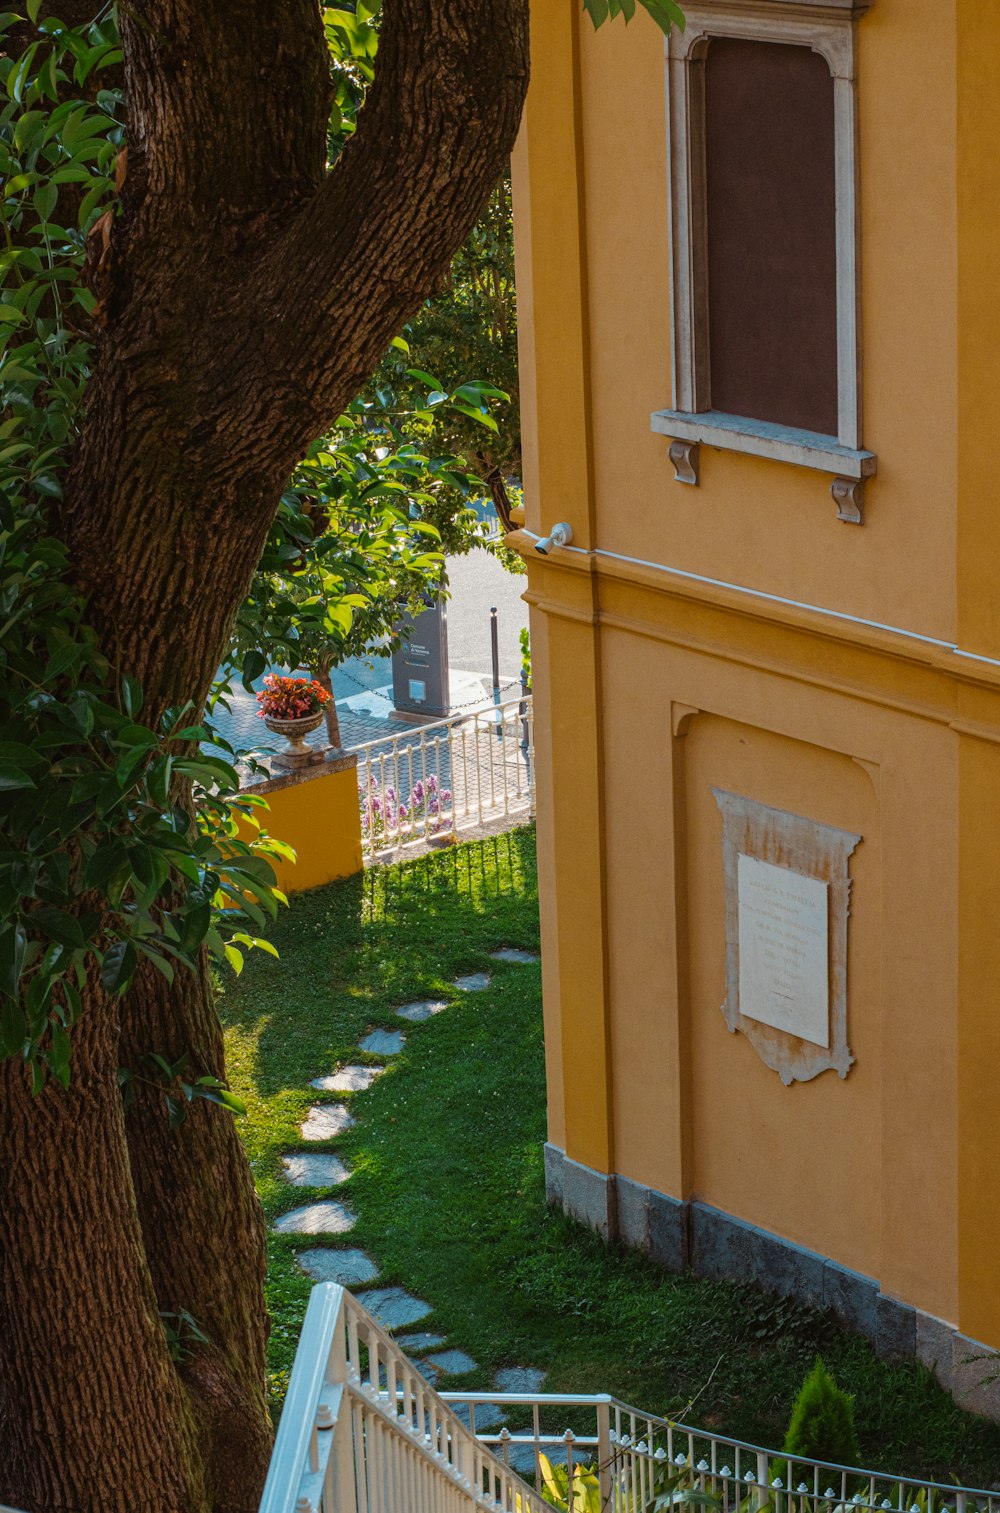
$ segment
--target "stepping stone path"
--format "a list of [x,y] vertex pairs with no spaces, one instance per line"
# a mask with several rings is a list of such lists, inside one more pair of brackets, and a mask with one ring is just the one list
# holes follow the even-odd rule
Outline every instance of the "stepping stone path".
[[449,1005],[444,1001],[420,1001],[399,1008],[395,1011],[397,1016],[415,1023],[423,1022],[446,1009]]
[[437,1371],[450,1376],[461,1375],[477,1369],[477,1363],[465,1352],[460,1349],[453,1348],[428,1355],[427,1360]]
[[326,1188],[340,1185],[350,1177],[351,1171],[336,1154],[306,1153],[290,1153],[282,1157],[283,1175],[285,1180],[294,1186],[318,1188]]
[[405,1035],[399,1031],[389,1031],[377,1029],[364,1038],[360,1043],[360,1049],[365,1052],[378,1055],[389,1056],[399,1054],[405,1045]]
[[379,1267],[364,1251],[357,1249],[316,1248],[301,1252],[296,1259],[301,1268],[316,1281],[338,1283],[345,1287],[362,1286],[377,1280]]
[[335,1074],[314,1079],[309,1085],[316,1089],[331,1092],[353,1092],[367,1090],[386,1068],[357,1065],[342,1067]]
[[356,1216],[343,1204],[330,1200],[293,1209],[276,1220],[273,1227],[279,1233],[318,1234],[339,1234],[349,1232],[356,1225]]
[[[475,1424],[477,1432],[487,1432],[499,1428],[504,1424],[506,1415],[497,1404],[479,1403],[475,1405]],[[470,1427],[470,1409],[469,1404],[451,1405],[457,1417],[466,1427]],[[496,1452],[498,1446],[491,1447]]]
[[[362,1249],[319,1246],[302,1251],[296,1258],[301,1269],[313,1280],[366,1289],[358,1293],[359,1301],[385,1329],[403,1331],[433,1313],[432,1305],[399,1287],[369,1287],[379,1276],[378,1263]],[[477,1364],[467,1352],[447,1345],[446,1337],[438,1333],[416,1332],[399,1336],[398,1342],[431,1385],[441,1377],[458,1376],[477,1370]],[[273,1222],[274,1231],[284,1234],[339,1235],[351,1232],[357,1218],[346,1205],[330,1199],[293,1209]],[[292,1186],[326,1188],[342,1185],[351,1176],[350,1169],[334,1152],[289,1152],[282,1157],[283,1177]],[[357,1122],[345,1103],[313,1104],[299,1128],[304,1142],[334,1140]],[[311,1087],[322,1092],[353,1093],[366,1091],[385,1070],[384,1066],[347,1065],[311,1081]],[[531,1367],[509,1367],[495,1375],[497,1391],[530,1393],[539,1391],[546,1373]],[[365,1053],[385,1057],[399,1055],[407,1041],[404,1032],[376,1028],[368,1033],[358,1047]],[[416,1025],[426,1021],[448,1008],[447,1000],[421,1000],[396,1008],[396,1016]],[[475,1406],[476,1430],[488,1432],[502,1426],[506,1418],[499,1405],[488,1403]],[[480,992],[490,987],[490,973],[478,972],[457,978],[452,986],[460,992]],[[507,946],[491,953],[494,960],[527,965],[539,961],[536,954]],[[470,1424],[470,1405],[458,1404],[456,1412],[463,1424]],[[529,1453],[523,1469],[533,1470],[533,1456]]]
[[399,1286],[380,1289],[371,1289],[358,1295],[360,1301],[384,1328],[394,1330],[418,1322],[432,1312],[432,1305],[410,1294]]
[[406,1353],[412,1356],[420,1355],[424,1352],[443,1346],[446,1342],[446,1337],[439,1334],[427,1333],[415,1333],[417,1334],[397,1336],[397,1342]]
[[539,954],[519,949],[505,947],[490,953],[492,959],[503,962],[518,964],[533,964],[540,960]]
[[355,1121],[344,1104],[333,1104],[331,1105],[315,1105],[309,1109],[307,1117],[300,1127],[303,1140],[312,1142],[323,1141],[336,1137],[354,1125]]
[[499,1370],[494,1377],[494,1384],[498,1391],[506,1393],[519,1393],[532,1394],[540,1392],[546,1377],[546,1372],[538,1368],[526,1367],[512,1367]]

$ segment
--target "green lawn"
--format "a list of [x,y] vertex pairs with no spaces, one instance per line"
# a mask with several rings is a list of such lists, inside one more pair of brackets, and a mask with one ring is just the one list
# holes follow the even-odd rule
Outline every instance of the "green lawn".
[[[780,1445],[793,1398],[817,1350],[855,1399],[862,1454],[876,1469],[988,1486],[1000,1479],[1000,1429],[960,1412],[921,1367],[879,1363],[866,1342],[844,1335],[823,1315],[745,1288],[672,1275],[546,1212],[541,1155],[545,1126],[539,967],[490,962],[489,952],[503,945],[538,949],[538,923],[533,832],[523,829],[297,896],[275,935],[281,962],[257,956],[222,998],[231,1083],[249,1106],[242,1128],[268,1218],[315,1196],[280,1181],[280,1154],[302,1146],[296,1125],[317,1096],[308,1081],[346,1061],[370,1061],[354,1049],[369,1027],[406,1028],[407,1046],[369,1091],[353,1096],[357,1126],[332,1144],[353,1166],[353,1177],[334,1194],[350,1203],[360,1220],[344,1244],[364,1246],[381,1264],[381,1283],[401,1283],[435,1306],[426,1323],[472,1354],[483,1370],[455,1384],[488,1387],[497,1366],[531,1364],[547,1369],[549,1390],[609,1391],[655,1413],[677,1412],[696,1397],[693,1421],[760,1443]],[[292,1359],[310,1285],[293,1260],[314,1238],[271,1236],[269,1279],[273,1384],[279,1399]],[[423,1025],[401,1025],[393,1007],[426,997],[448,997],[452,1007]],[[490,989],[467,996],[448,987],[457,974],[490,970]]]

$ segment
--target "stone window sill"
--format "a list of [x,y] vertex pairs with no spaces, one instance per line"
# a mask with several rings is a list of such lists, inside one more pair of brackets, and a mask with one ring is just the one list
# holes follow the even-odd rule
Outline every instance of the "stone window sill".
[[875,475],[877,463],[876,455],[870,451],[854,449],[841,445],[835,437],[710,410],[698,414],[668,409],[652,413],[651,426],[653,431],[683,442],[701,444],[784,462],[829,473],[845,479],[860,481]]

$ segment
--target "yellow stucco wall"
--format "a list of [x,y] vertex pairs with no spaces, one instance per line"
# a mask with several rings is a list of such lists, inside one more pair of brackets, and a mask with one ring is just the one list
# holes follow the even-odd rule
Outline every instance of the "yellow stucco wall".
[[[992,474],[1000,417],[1000,304],[995,295],[1000,232],[1000,14],[983,0],[879,0],[859,26],[862,291],[865,441],[880,457],[863,529],[838,523],[824,475],[703,447],[700,488],[677,484],[649,412],[670,405],[669,264],[663,39],[646,17],[593,32],[575,0],[537,0],[533,7],[533,79],[514,171],[528,531],[570,520],[579,550],[539,558],[524,537],[532,620],[550,1140],[576,1160],[682,1198],[696,1197],[878,1279],[884,1291],[1000,1347],[1000,1298],[992,1260],[1000,1235],[994,1107],[1000,1052],[1000,590],[1000,516]],[[848,1033],[855,1069],[785,1088],[719,1014],[726,989],[720,818],[712,785],[856,832],[848,970]]]
[[313,767],[303,773],[275,778],[256,789],[267,800],[268,808],[258,814],[262,830],[296,850],[295,863],[279,858],[273,860],[278,887],[287,894],[304,891],[362,871],[363,859],[356,769],[353,760],[328,767]]

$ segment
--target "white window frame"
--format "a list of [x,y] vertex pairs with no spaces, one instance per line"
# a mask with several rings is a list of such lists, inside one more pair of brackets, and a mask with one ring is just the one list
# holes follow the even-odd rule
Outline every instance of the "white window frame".
[[[671,225],[673,408],[652,413],[652,429],[675,439],[671,452],[681,481],[698,482],[697,445],[701,443],[783,461],[837,475],[833,488],[843,518],[860,521],[863,480],[875,474],[877,457],[862,446],[859,256],[859,178],[857,136],[857,22],[874,0],[685,0],[686,30],[673,29],[666,43],[668,151]],[[712,408],[709,346],[704,121],[704,64],[711,40],[718,37],[807,46],[825,58],[834,80],[835,126],[838,434],[834,437],[719,412]]]

